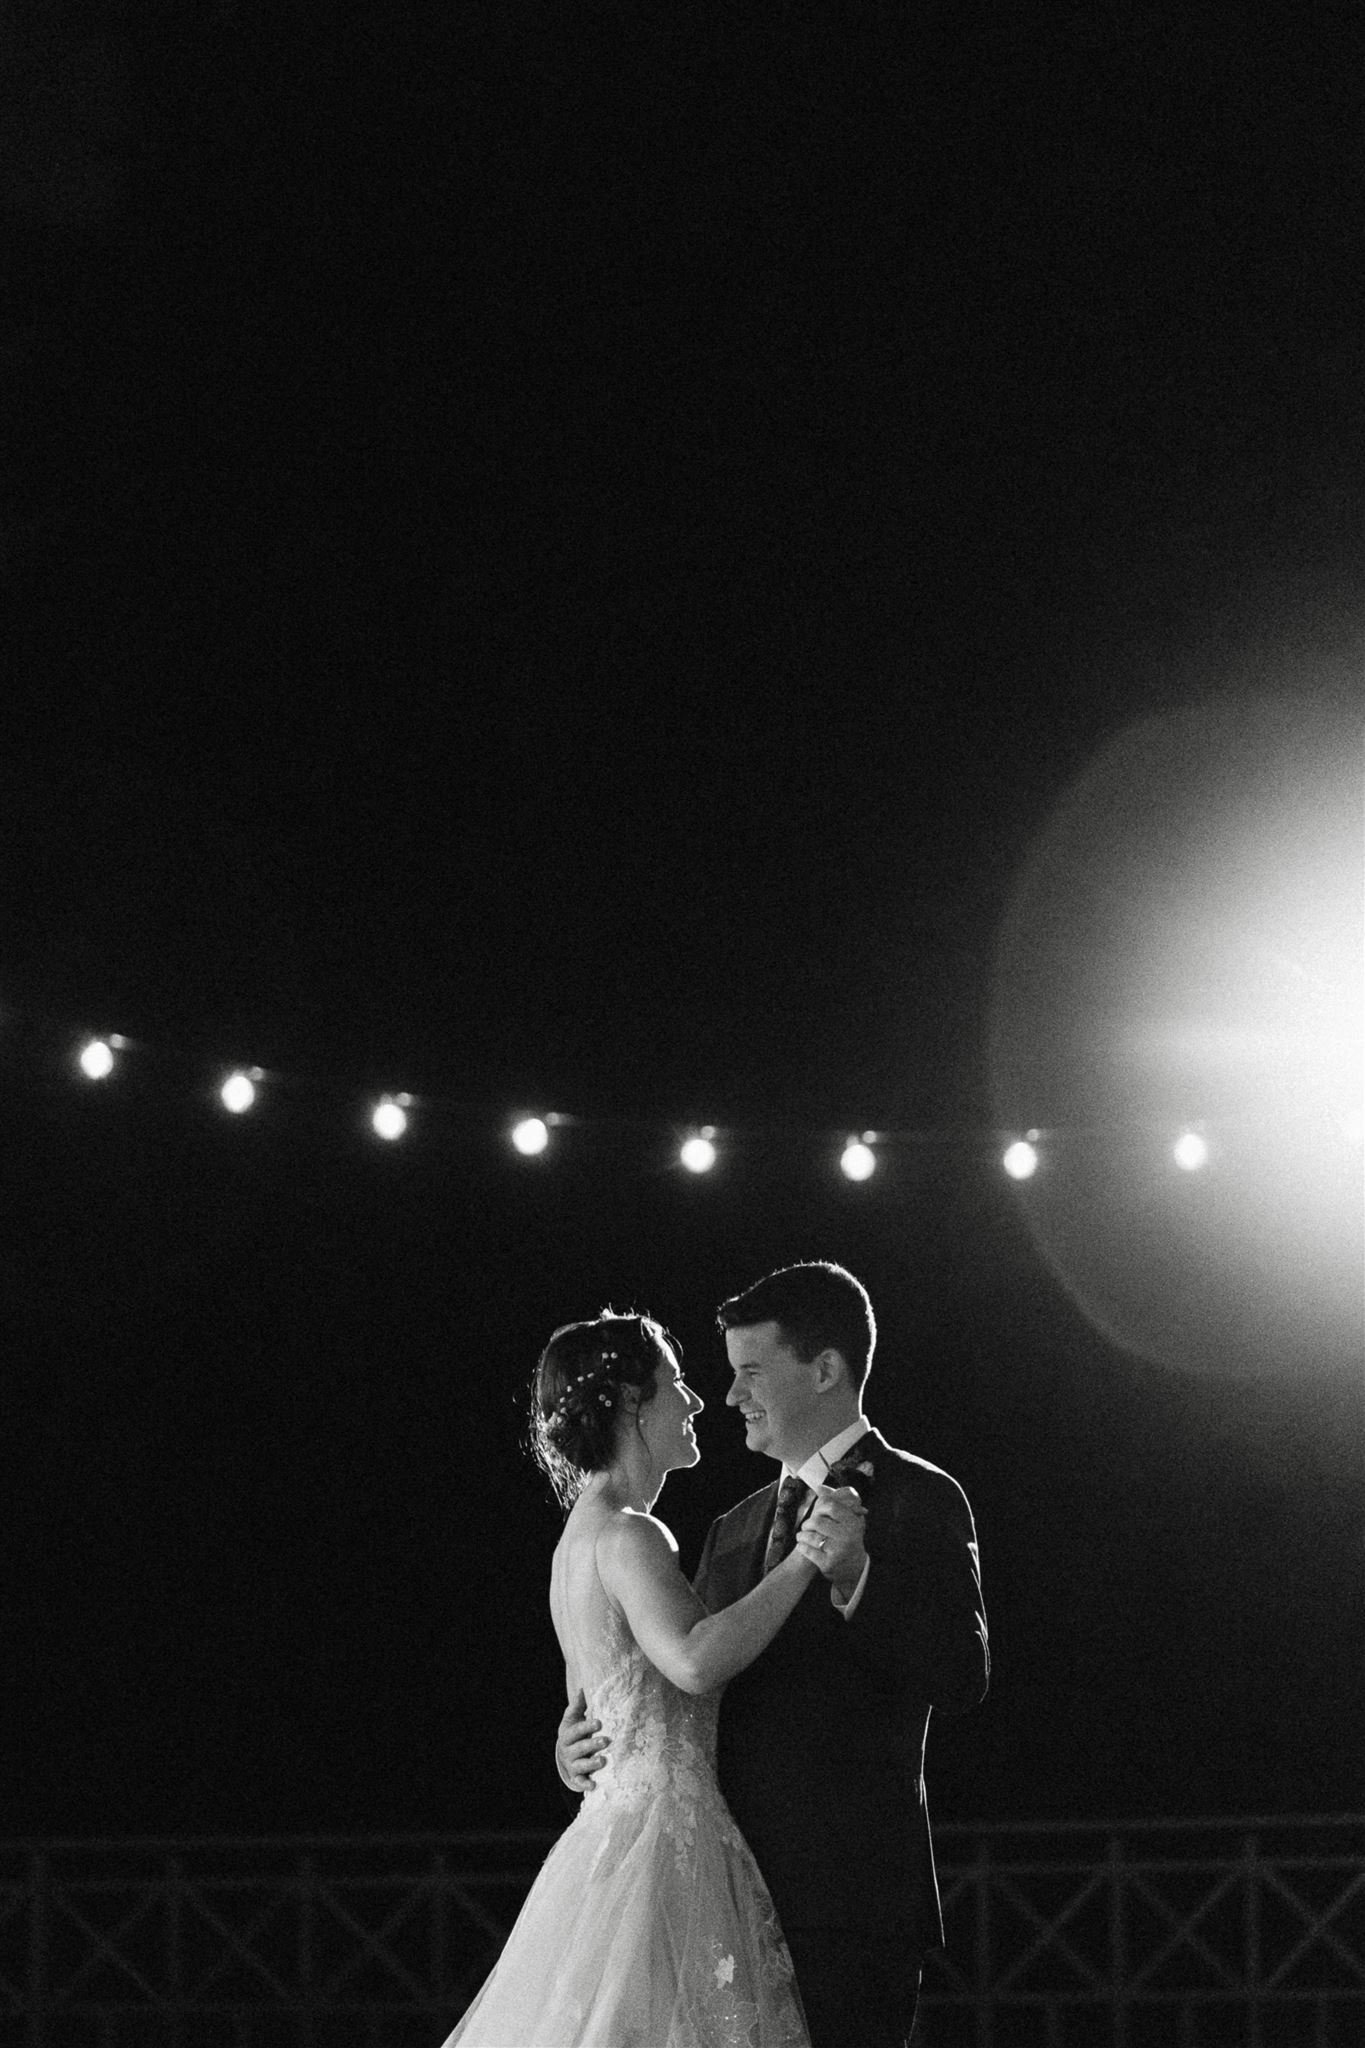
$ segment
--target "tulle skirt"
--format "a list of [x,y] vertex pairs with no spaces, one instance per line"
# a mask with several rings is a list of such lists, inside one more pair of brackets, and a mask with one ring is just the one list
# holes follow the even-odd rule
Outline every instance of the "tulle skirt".
[[770,1898],[749,1851],[711,1782],[700,1789],[694,1778],[686,1794],[667,1792],[645,1803],[615,1801],[595,1790],[544,1863],[496,1966],[443,2048],[809,2048],[791,1965]]

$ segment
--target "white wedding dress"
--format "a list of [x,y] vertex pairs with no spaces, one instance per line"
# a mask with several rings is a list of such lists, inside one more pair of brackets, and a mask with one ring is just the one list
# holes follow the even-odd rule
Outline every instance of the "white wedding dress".
[[577,1663],[590,1709],[611,1739],[606,1761],[578,1813],[543,1865],[496,1966],[443,2048],[809,2048],[789,1957],[766,1886],[720,1794],[713,1766],[719,1691],[697,1697],[680,1692],[643,1656],[622,1618],[601,1596],[595,1642],[582,1645]]

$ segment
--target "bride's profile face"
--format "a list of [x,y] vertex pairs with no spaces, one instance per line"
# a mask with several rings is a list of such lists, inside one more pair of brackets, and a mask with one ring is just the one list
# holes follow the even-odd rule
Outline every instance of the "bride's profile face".
[[640,1426],[656,1469],[668,1470],[688,1467],[698,1463],[700,1453],[692,1427],[693,1419],[702,1411],[704,1404],[683,1379],[677,1358],[669,1346],[664,1346],[656,1376],[654,1396],[639,1411]]

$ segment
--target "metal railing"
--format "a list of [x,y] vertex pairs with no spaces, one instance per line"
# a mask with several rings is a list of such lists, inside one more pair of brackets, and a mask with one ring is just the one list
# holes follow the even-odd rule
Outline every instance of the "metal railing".
[[0,2042],[12,2048],[333,2048],[437,2048],[494,1960],[551,1838],[541,1833],[479,1833],[440,1837],[332,1837],[38,1842],[0,1845]]
[[[0,1845],[0,2040],[6,2048],[438,2048],[495,1957],[551,1838],[540,1833],[427,1836],[20,1842]],[[928,2048],[1361,2048],[1365,2042],[1365,1817],[943,1827],[937,1837],[949,1948],[927,1968],[919,2040]]]
[[1365,1817],[1335,1816],[944,1829],[941,1874],[949,1948],[926,1972],[925,2048],[1305,2048],[1365,2048]]

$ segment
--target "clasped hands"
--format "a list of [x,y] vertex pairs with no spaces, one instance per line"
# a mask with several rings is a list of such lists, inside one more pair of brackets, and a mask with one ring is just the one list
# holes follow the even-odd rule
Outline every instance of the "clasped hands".
[[815,1489],[815,1503],[796,1531],[795,1548],[821,1572],[845,1602],[857,1591],[867,1560],[864,1538],[867,1511],[857,1491],[849,1486],[838,1488],[823,1484]]

